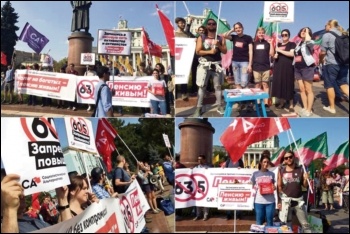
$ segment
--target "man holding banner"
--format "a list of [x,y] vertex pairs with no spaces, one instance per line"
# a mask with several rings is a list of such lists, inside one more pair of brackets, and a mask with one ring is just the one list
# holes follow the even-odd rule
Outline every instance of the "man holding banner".
[[217,24],[214,19],[209,19],[207,22],[207,34],[204,34],[198,37],[196,45],[196,54],[200,56],[199,61],[199,65],[197,69],[197,75],[198,95],[198,101],[196,110],[193,117],[197,117],[201,116],[202,112],[203,101],[207,84],[210,77],[212,77],[215,91],[217,110],[220,114],[224,114],[224,109],[221,104],[222,94],[221,85],[223,84],[224,76],[223,70],[221,66],[221,53],[226,54],[227,52],[226,42],[224,38],[221,37],[216,34]]

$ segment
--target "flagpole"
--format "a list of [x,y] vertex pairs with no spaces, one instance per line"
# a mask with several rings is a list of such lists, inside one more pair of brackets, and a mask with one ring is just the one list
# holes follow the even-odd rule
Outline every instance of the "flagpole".
[[185,2],[184,0],[183,2],[184,6],[188,14],[189,16],[190,14],[189,10]]
[[[299,158],[301,160],[301,164],[305,173],[307,173],[306,168],[305,170],[305,166],[302,160],[301,159],[301,158],[298,147],[295,140],[294,136],[291,130],[292,129],[287,130],[289,131],[293,140],[295,147],[296,150]],[[313,188],[312,190],[311,185],[309,179],[307,179],[308,185],[310,189],[310,190],[313,194]]]
[[218,18],[217,27],[215,36],[215,40],[217,40],[217,36],[218,32],[220,19],[221,9],[222,1],[219,2],[219,7]]
[[89,175],[86,164],[85,157],[86,156],[81,156],[80,152],[77,151],[78,155],[79,153],[80,158],[83,158],[83,162],[86,174],[87,181],[89,186],[89,190],[91,194],[92,192],[91,184],[90,182]]
[[138,163],[138,161],[136,157],[132,152],[130,149],[124,141],[120,136],[118,133],[117,135],[119,138],[124,144],[134,158]]
[[[97,159],[99,163],[100,167],[104,172],[106,174],[107,174],[106,171],[105,171],[103,166],[102,165],[100,158],[98,157]],[[107,179],[108,185],[112,187],[113,188],[108,178],[107,176]]]

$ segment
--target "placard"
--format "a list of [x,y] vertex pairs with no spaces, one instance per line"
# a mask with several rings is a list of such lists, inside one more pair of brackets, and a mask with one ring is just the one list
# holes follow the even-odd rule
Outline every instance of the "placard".
[[119,55],[131,55],[131,41],[132,39],[131,32],[120,31],[114,30],[107,30],[101,29],[99,30],[98,31],[98,54]]
[[290,23],[294,22],[294,1],[265,1],[264,4],[264,17],[263,21],[266,22],[279,22]]
[[80,64],[83,65],[95,65],[95,53],[81,53],[81,59]]
[[194,56],[196,44],[195,38],[184,38],[176,37],[175,40],[175,84],[187,84],[188,82],[189,77],[192,64]]

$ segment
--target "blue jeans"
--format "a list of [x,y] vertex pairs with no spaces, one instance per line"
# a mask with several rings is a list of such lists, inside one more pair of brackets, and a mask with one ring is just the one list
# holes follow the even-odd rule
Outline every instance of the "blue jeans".
[[247,70],[249,63],[250,62],[238,62],[232,61],[232,66],[235,83],[235,85],[239,85],[243,88],[245,88],[248,84],[248,74]]
[[151,105],[153,110],[153,114],[160,114],[158,110],[159,107],[160,110],[162,115],[166,115],[166,103],[167,102],[163,101],[149,100],[151,101]]
[[262,225],[264,224],[266,218],[267,226],[273,226],[273,220],[275,209],[275,203],[269,204],[262,204],[254,203],[254,207],[256,215],[256,224],[258,225]]

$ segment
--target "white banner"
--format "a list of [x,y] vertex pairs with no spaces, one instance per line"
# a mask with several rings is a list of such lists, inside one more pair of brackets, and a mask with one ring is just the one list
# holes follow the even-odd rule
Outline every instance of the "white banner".
[[171,148],[171,146],[168,136],[169,135],[163,134],[162,133],[164,141],[167,148]]
[[131,55],[131,42],[132,37],[131,32],[127,32],[112,30],[105,30],[101,29],[99,30],[98,31],[98,54],[120,55]]
[[87,208],[84,212],[64,222],[59,223],[55,225],[35,232],[36,233],[140,233],[143,228],[146,224],[144,217],[146,211],[150,208],[146,199],[137,181],[135,180],[124,194],[119,194],[118,199],[114,198],[109,198],[100,200],[99,203],[94,203]]
[[[107,84],[110,89],[114,88],[115,92],[112,98],[112,104],[115,106],[123,106],[146,107],[150,107],[150,101],[148,97],[148,89],[147,87],[149,80],[154,79],[154,78],[150,76],[142,77],[131,77],[129,76],[115,77],[114,84],[112,80],[112,75],[107,83]],[[99,91],[95,90],[95,86],[99,81],[98,77],[82,76],[77,76],[77,102],[87,104],[95,104],[94,97],[94,93]]]
[[23,94],[25,94],[44,97],[63,100],[70,101],[75,101],[76,76],[74,75],[61,73],[41,71],[31,70],[16,70],[16,79],[18,91]]
[[92,124],[90,120],[82,117],[68,117],[64,118],[66,129],[68,144],[69,147],[73,147],[74,148],[83,150],[94,153],[98,153],[97,148],[96,150],[95,139]]
[[[195,168],[191,169],[175,169],[175,204],[176,208],[184,208],[194,206],[210,207],[217,208],[218,206],[218,190],[220,184],[233,184],[237,182],[240,184],[246,184],[250,183],[251,174],[258,169],[219,168],[210,168],[206,169],[200,168]],[[275,173],[275,180],[277,183],[277,167],[269,169]],[[275,193],[275,197],[277,200],[277,193]]]
[[95,65],[95,53],[81,53],[81,60],[80,64],[83,65]]
[[290,23],[294,22],[294,1],[265,1],[264,4],[264,17],[263,21],[266,22],[279,22]]
[[252,184],[219,184],[218,191],[218,209],[229,210],[253,210],[254,197],[252,196],[253,194]]
[[196,43],[195,38],[184,38],[176,37],[175,40],[175,68],[176,66],[175,73],[175,84],[187,84],[188,82],[194,55],[195,51]]
[[99,201],[99,203],[94,203],[89,206],[84,212],[68,220],[46,228],[33,232],[34,233],[126,233],[126,230],[124,226],[124,221],[120,209],[119,199],[113,198],[107,198]]
[[1,157],[7,174],[16,174],[20,175],[20,183],[24,189],[24,196],[43,191],[48,191],[66,185],[70,184],[68,173],[59,141],[58,136],[54,122],[52,118],[1,118],[2,125],[1,128]]

